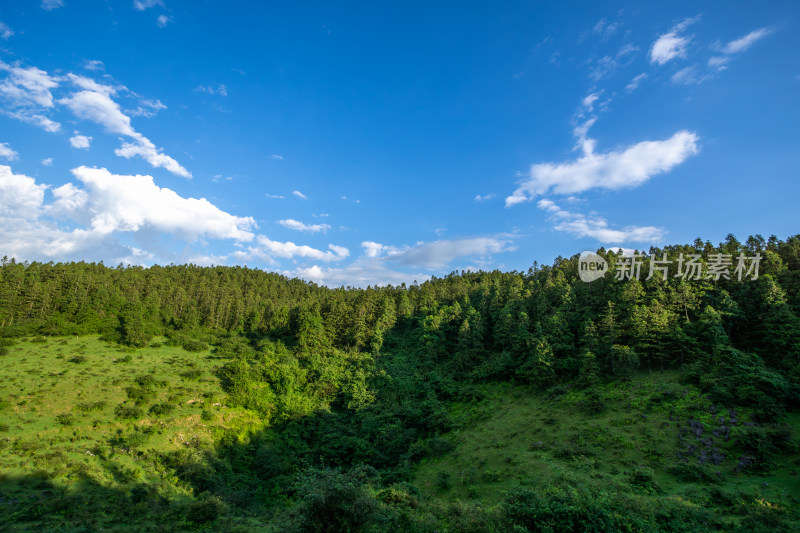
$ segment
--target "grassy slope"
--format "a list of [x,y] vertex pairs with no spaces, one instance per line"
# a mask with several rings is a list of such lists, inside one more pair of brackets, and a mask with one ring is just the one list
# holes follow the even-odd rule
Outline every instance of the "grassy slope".
[[[219,363],[209,352],[190,353],[179,347],[160,346],[131,350],[101,341],[96,337],[49,338],[46,342],[25,341],[11,347],[8,354],[0,358],[0,497],[7,501],[37,498],[43,489],[87,492],[100,487],[123,490],[139,481],[160,485],[165,496],[180,500],[188,491],[156,464],[132,453],[131,449],[169,450],[187,446],[195,439],[205,442],[212,440],[222,427],[258,428],[258,420],[244,410],[224,406],[225,398],[211,369]],[[113,412],[118,404],[133,405],[125,390],[139,376],[149,374],[165,383],[155,387],[156,397],[142,404],[142,415],[133,419],[121,419]],[[148,413],[150,405],[166,401],[175,408],[169,414],[158,416]],[[43,482],[26,486],[2,481],[32,475]],[[58,415],[71,416],[71,424],[58,423]],[[104,401],[87,412],[79,407]],[[93,480],[87,490],[86,479]]]
[[[602,386],[604,411],[593,415],[585,408],[586,398],[582,392],[574,391],[550,399],[544,394],[510,384],[496,384],[483,387],[487,397],[480,405],[460,405],[452,410],[460,428],[444,436],[456,445],[453,450],[439,457],[425,459],[417,469],[414,482],[425,492],[432,495],[434,504],[449,505],[462,503],[489,506],[499,503],[505,491],[520,483],[546,484],[548,480],[566,480],[612,492],[627,493],[636,498],[675,499],[686,504],[707,507],[728,499],[734,503],[723,514],[733,527],[745,508],[762,506],[787,517],[800,503],[800,455],[785,456],[767,475],[733,473],[741,452],[732,444],[737,430],[733,430],[730,440],[714,437],[711,432],[720,413],[713,414],[708,411],[711,403],[690,386],[679,383],[676,372],[637,376],[632,382]],[[679,443],[678,428],[688,427],[688,418],[699,419],[706,427],[703,438],[712,437],[714,444],[728,457],[719,465],[697,466],[697,456],[689,458],[688,465],[709,478],[704,481],[688,481],[680,479],[668,469],[678,463],[675,453],[699,441],[691,434],[683,445]],[[651,468],[654,486],[632,486],[633,471]],[[800,417],[795,415],[788,420],[795,436],[800,429]],[[748,413],[740,409],[738,427],[750,419]]]

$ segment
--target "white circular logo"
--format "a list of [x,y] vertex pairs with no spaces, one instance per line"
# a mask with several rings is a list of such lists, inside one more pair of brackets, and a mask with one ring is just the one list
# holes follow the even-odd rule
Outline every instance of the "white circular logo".
[[601,256],[593,252],[585,251],[580,254],[578,265],[580,279],[585,282],[591,282],[603,277],[608,271],[608,265],[605,259]]

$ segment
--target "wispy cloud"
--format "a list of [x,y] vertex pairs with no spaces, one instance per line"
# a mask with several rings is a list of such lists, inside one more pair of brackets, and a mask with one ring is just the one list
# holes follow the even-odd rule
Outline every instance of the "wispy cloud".
[[53,158],[51,157],[49,157],[42,160],[41,163],[44,166],[52,166],[53,162]]
[[758,41],[774,32],[773,28],[760,28],[749,33],[735,40],[728,42],[725,46],[717,45],[717,48],[722,54],[714,56],[709,59],[708,66],[719,69],[724,69],[726,64],[731,60],[732,56],[743,52],[747,50]]
[[134,0],[133,5],[134,9],[139,11],[143,11],[153,7],[158,6],[164,7],[164,4],[162,0]]
[[270,157],[273,159],[282,160],[285,158],[281,155],[273,154],[272,153]]
[[311,233],[321,232],[326,233],[331,226],[327,224],[307,224],[297,220],[291,219],[285,219],[277,221],[282,226],[293,230]]
[[482,195],[479,194],[475,196],[474,200],[480,202],[486,201],[491,199],[495,197],[497,195],[494,193],[489,193],[485,195]]
[[700,15],[683,20],[672,28],[669,32],[658,37],[651,47],[650,52],[650,62],[659,65],[663,65],[672,60],[678,58],[686,58],[688,47],[693,37],[684,35],[686,28],[699,20]]
[[268,198],[277,199],[283,199],[286,198],[282,195],[278,195],[268,194],[268,193],[264,195]]
[[303,200],[308,200],[308,197],[304,194],[301,192],[297,190],[292,191],[292,193],[295,196]]
[[647,78],[647,73],[641,73],[633,78],[628,84],[625,88],[627,92],[632,92],[637,89],[642,82]]
[[520,182],[520,186],[505,201],[507,207],[531,200],[537,196],[549,193],[564,194],[577,193],[596,188],[613,190],[638,186],[657,174],[667,172],[690,156],[699,152],[698,144],[699,138],[695,133],[683,130],[674,134],[671,138],[660,141],[644,141],[621,150],[598,154],[586,150],[583,156],[576,160],[563,163],[544,163],[532,165],[529,175]]
[[388,253],[385,260],[413,267],[438,269],[445,267],[455,259],[470,256],[478,256],[487,257],[492,254],[512,251],[516,249],[508,238],[488,237],[475,237],[449,240],[442,240],[426,243],[422,242],[412,247]]
[[157,27],[162,28],[166,27],[166,25],[172,21],[172,17],[167,15],[162,14],[157,17],[156,21]]
[[12,36],[14,35],[14,31],[6,24],[4,22],[0,21],[0,38],[7,40]]
[[228,96],[228,91],[226,85],[220,84],[215,87],[211,85],[206,86],[200,85],[193,90],[196,92],[202,92],[207,93],[213,95]]
[[6,143],[0,143],[0,157],[9,161],[13,161],[18,159],[18,153],[14,150]]
[[614,229],[610,228],[606,219],[596,215],[586,215],[564,210],[549,199],[542,199],[536,204],[539,208],[549,213],[551,218],[555,223],[556,230],[572,234],[578,237],[591,237],[603,243],[621,244],[628,242],[635,242],[656,244],[663,240],[665,233],[663,229],[651,226],[628,226],[621,229]]
[[43,10],[51,11],[60,8],[64,6],[64,0],[42,0],[41,6]]
[[590,76],[594,81],[598,81],[612,74],[619,68],[627,66],[633,59],[636,53],[639,49],[634,45],[627,43],[619,49],[615,56],[607,55],[601,58],[590,71]]

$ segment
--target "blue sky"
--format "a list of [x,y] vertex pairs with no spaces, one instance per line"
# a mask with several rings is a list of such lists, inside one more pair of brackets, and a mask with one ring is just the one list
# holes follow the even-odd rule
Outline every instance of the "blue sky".
[[96,1],[5,1],[0,8],[0,253],[23,260],[153,264],[248,265],[334,286],[409,283],[463,269],[527,270],[532,264],[604,246],[643,249],[664,244],[774,234],[781,238],[798,233],[800,88],[800,4],[793,2],[546,3],[508,2],[297,3],[148,0]]

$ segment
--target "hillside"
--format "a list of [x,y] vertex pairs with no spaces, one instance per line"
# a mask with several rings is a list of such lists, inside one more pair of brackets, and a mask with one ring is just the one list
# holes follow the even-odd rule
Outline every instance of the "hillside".
[[190,266],[109,268],[98,264],[21,264],[6,260],[0,268],[0,383],[0,529],[14,531],[179,531],[732,531],[788,531],[800,528],[800,446],[798,438],[800,387],[800,237],[764,240],[756,235],[742,244],[731,237],[717,246],[702,242],[651,250],[652,254],[759,254],[764,258],[758,279],[685,279],[678,277],[617,280],[618,254],[597,250],[611,267],[610,275],[588,284],[578,278],[578,256],[524,272],[464,272],[412,286],[334,290],[252,269]]

